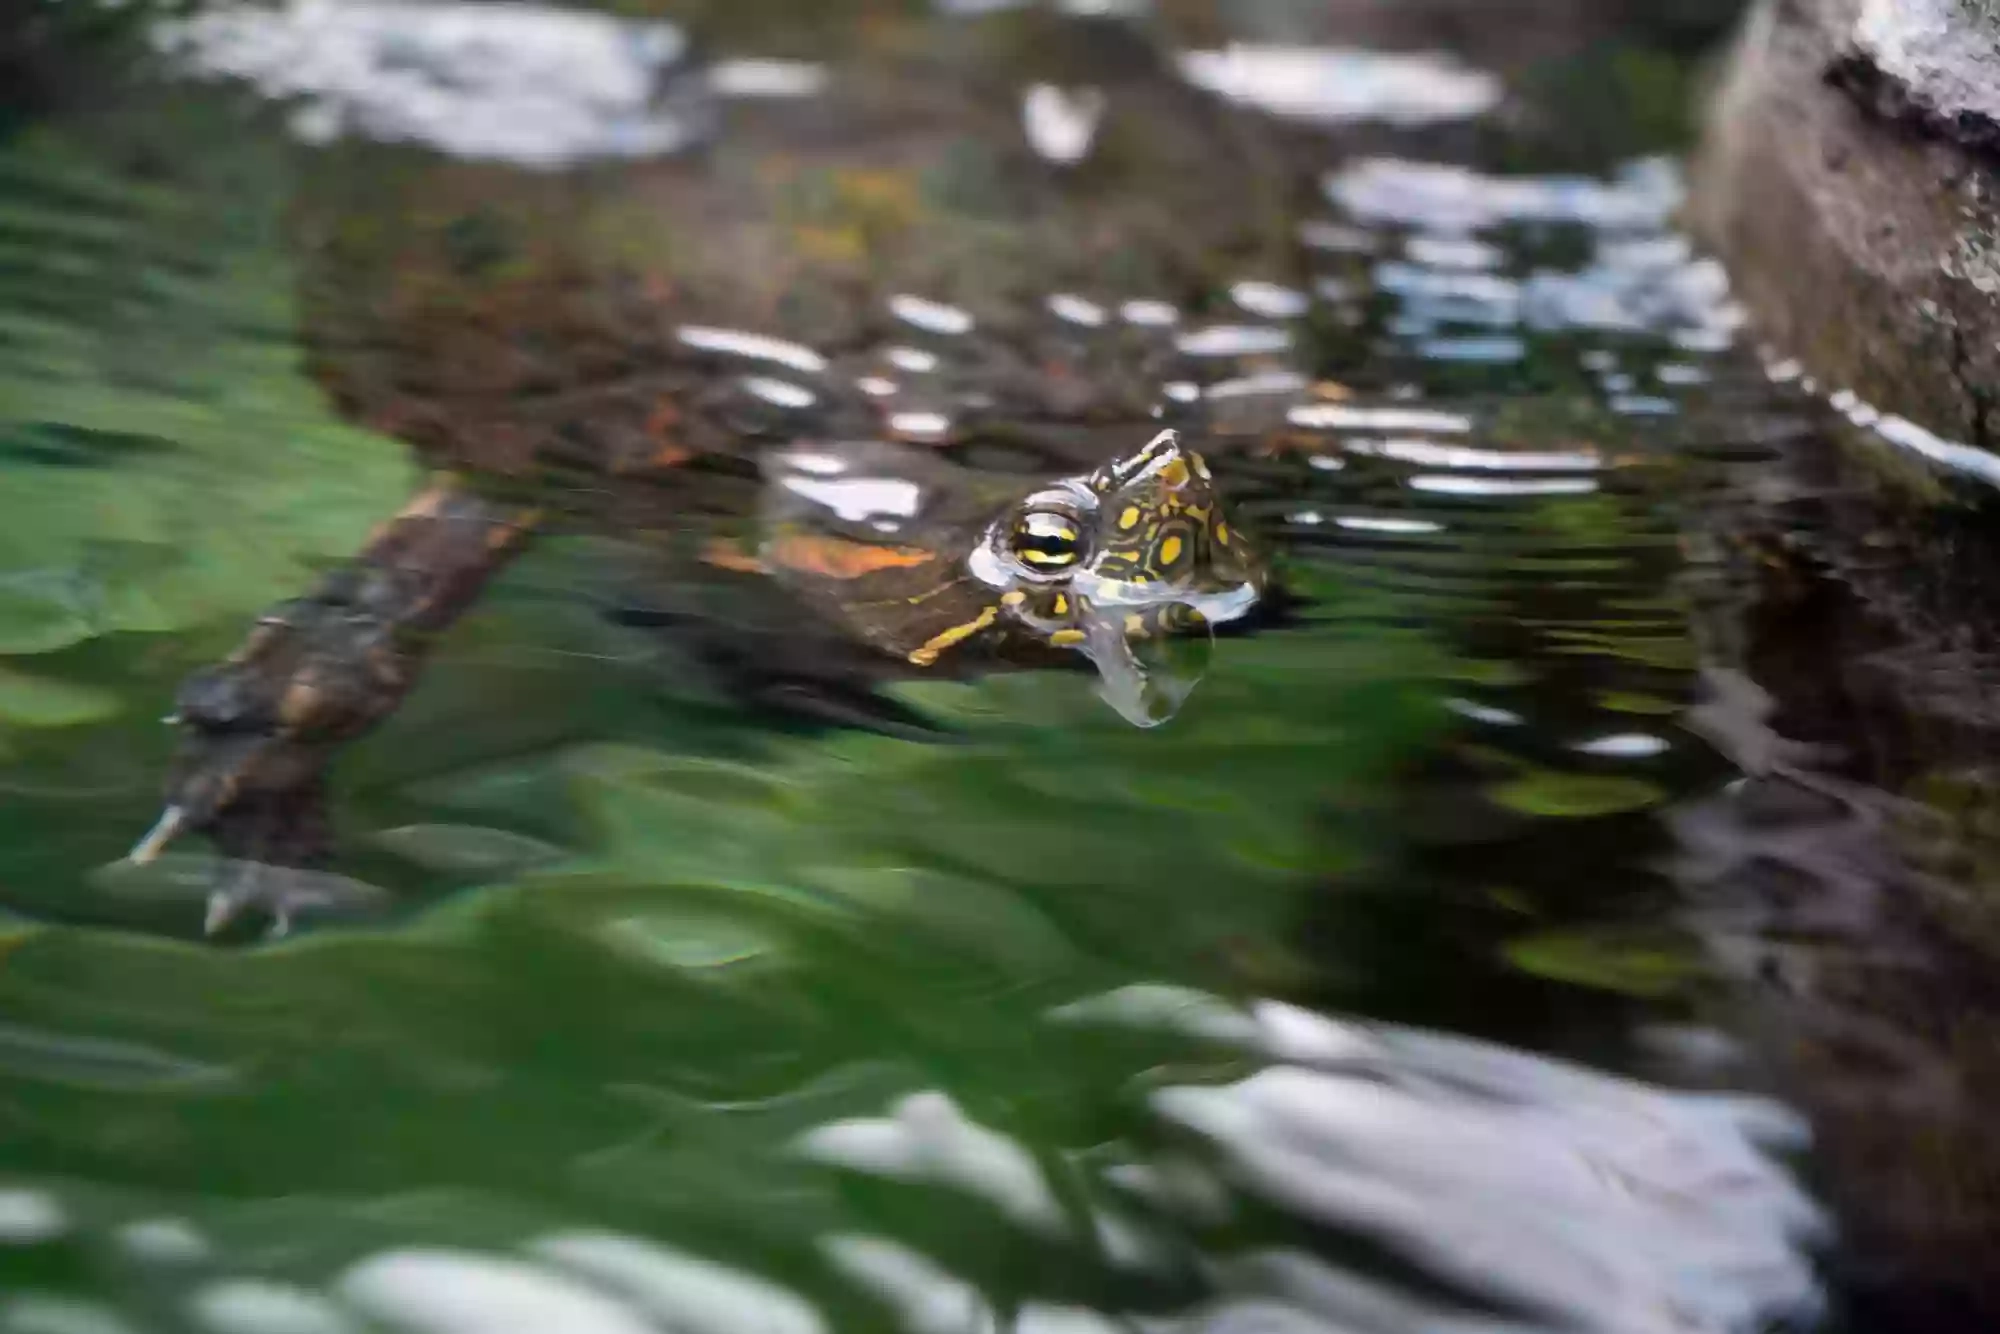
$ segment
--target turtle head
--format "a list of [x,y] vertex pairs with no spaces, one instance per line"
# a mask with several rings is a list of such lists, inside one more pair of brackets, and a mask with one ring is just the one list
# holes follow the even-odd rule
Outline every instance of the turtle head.
[[766,465],[772,494],[763,553],[766,565],[881,647],[923,668],[979,643],[1006,657],[1008,647],[1081,652],[1099,669],[1104,699],[1137,726],[1154,726],[1173,716],[1204,671],[1213,626],[1245,615],[1263,593],[1262,567],[1244,535],[1232,524],[1205,461],[1165,430],[1139,448],[1087,474],[1050,480],[1024,491],[1015,483],[996,502],[990,478],[977,485],[934,455],[915,456],[881,444],[788,451]]
[[1105,699],[1136,725],[1152,726],[1172,716],[1201,675],[1213,626],[1245,615],[1262,594],[1262,570],[1245,536],[1232,525],[1205,460],[1165,430],[1141,447],[1082,477],[1061,479],[1022,498],[989,527],[967,562],[974,579],[996,592],[1003,619],[1050,645],[1083,652],[1099,667]]

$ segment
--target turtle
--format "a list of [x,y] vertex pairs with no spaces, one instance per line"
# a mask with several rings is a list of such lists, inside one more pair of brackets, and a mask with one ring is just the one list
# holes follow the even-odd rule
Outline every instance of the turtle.
[[[1170,653],[1252,613],[1269,591],[1268,563],[1229,509],[1210,463],[1223,441],[1189,380],[1198,349],[1176,328],[1243,273],[1282,279],[1291,261],[1296,178],[1268,127],[1183,78],[1160,35],[1126,16],[1021,10],[970,18],[850,0],[819,55],[825,86],[804,99],[728,100],[698,39],[660,77],[662,103],[685,112],[688,142],[652,156],[524,165],[349,137],[310,150],[289,223],[306,364],[339,414],[408,443],[429,469],[420,492],[315,589],[266,613],[230,657],[186,679],[169,718],[181,731],[160,820],[130,854],[144,862],[185,831],[203,831],[232,858],[301,865],[326,856],[323,775],[339,748],[387,721],[419,676],[427,649],[538,533],[599,530],[702,568],[702,587],[779,587],[786,609],[767,636],[732,658],[768,687],[786,664],[849,697],[898,676],[1089,663],[1113,707],[1142,727],[1170,718],[1191,684]],[[1035,136],[1031,103],[1053,96],[1089,123],[1089,152],[1053,152]],[[635,611],[639,623],[673,621],[670,606]]]

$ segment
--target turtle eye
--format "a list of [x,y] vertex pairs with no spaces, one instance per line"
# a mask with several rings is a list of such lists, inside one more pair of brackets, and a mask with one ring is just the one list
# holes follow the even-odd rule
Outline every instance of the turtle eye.
[[1084,539],[1079,525],[1071,515],[1058,510],[1037,509],[1026,511],[1017,518],[1010,532],[1008,542],[1012,555],[1032,570],[1047,572],[1064,571],[1076,566],[1084,554]]

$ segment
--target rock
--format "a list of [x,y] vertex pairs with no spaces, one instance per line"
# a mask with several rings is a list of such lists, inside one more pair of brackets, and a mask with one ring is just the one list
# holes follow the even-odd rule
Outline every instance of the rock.
[[1918,118],[1936,132],[1976,150],[2000,150],[2000,7],[1991,0],[1863,0],[1838,77],[1857,91],[1874,94],[1884,115]]
[[1784,356],[1798,358],[1826,390],[1850,390],[1877,408],[1910,418],[1933,432],[1990,451],[2000,442],[2000,144],[1990,113],[2000,109],[2000,8],[1979,0],[1760,0],[1738,38],[1711,105],[1705,141],[1693,171],[1688,223],[1727,260],[1762,337]]

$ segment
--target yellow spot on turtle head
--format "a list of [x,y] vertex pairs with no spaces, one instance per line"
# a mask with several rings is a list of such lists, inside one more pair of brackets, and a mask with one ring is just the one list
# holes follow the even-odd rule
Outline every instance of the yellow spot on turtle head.
[[1069,610],[1068,599],[1063,594],[1057,593],[1054,598],[1051,605],[1053,615],[1066,615]]
[[1003,595],[1001,600],[1003,605],[1012,608],[1021,606],[1026,600],[1025,592],[1018,590],[1012,590]]
[[1137,526],[1141,518],[1141,512],[1137,506],[1127,506],[1121,513],[1118,520],[1118,527],[1123,531],[1129,531]]
[[1188,465],[1182,459],[1173,459],[1161,469],[1160,478],[1164,485],[1172,489],[1180,489],[1188,484],[1190,475]]
[[919,666],[929,666],[934,664],[943,651],[967,639],[992,625],[997,617],[997,608],[988,606],[973,620],[947,629],[908,654],[908,661]]
[[1083,631],[1072,628],[1067,628],[1050,634],[1049,642],[1053,645],[1059,647],[1072,647],[1082,644],[1086,637]]
[[1230,531],[1227,522],[1221,522],[1216,525],[1214,532],[1219,544],[1226,546],[1230,544]]
[[1130,613],[1125,618],[1124,622],[1126,633],[1130,636],[1142,636],[1146,633],[1144,618],[1140,613]]
[[1161,544],[1159,555],[1160,563],[1164,566],[1170,567],[1176,563],[1182,551],[1183,546],[1182,539],[1177,535],[1170,535]]

